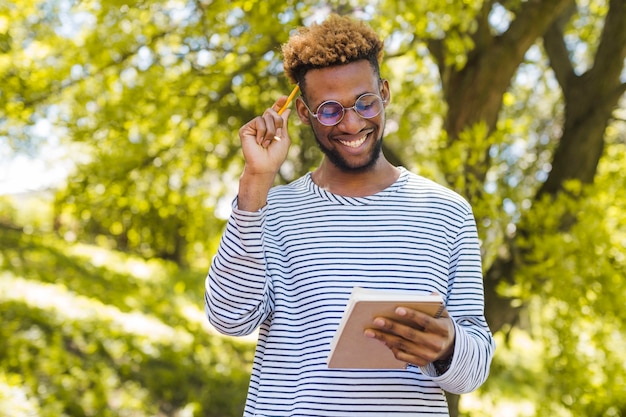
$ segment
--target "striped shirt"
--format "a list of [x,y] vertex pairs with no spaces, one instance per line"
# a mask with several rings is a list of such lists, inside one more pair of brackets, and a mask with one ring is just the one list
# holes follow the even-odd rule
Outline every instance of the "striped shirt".
[[[238,210],[236,202],[206,280],[205,308],[210,321],[220,332],[230,335],[246,335],[260,329],[244,416],[449,416],[444,391],[463,393],[474,390],[486,380],[495,346],[492,336],[484,318],[482,272],[478,237],[471,207],[464,199],[454,192],[401,168],[401,174],[397,181],[383,191],[367,197],[343,197],[319,188],[308,174],[290,184],[271,188],[266,206],[256,213]],[[329,369],[326,364],[329,348],[353,286],[370,288],[442,293],[457,332],[452,363],[448,371],[439,376],[432,365],[399,370],[355,370]]]

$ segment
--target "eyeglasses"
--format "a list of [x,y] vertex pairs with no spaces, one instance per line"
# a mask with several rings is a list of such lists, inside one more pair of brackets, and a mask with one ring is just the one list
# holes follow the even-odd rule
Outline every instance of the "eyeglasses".
[[318,106],[316,113],[313,113],[306,103],[302,100],[309,113],[319,121],[319,123],[325,126],[334,126],[341,122],[347,110],[353,109],[361,118],[368,119],[375,117],[380,114],[384,107],[385,100],[376,94],[372,93],[365,93],[356,99],[354,106],[350,107],[345,107],[340,103],[333,100],[329,100],[324,102]]

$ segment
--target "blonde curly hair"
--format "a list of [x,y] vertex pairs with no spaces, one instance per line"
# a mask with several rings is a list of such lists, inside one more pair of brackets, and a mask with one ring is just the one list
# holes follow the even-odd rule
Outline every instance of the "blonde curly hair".
[[290,80],[304,88],[304,76],[308,70],[347,64],[364,59],[369,61],[376,74],[380,79],[380,63],[382,59],[384,43],[369,25],[345,16],[331,15],[323,23],[299,28],[282,47],[284,71]]

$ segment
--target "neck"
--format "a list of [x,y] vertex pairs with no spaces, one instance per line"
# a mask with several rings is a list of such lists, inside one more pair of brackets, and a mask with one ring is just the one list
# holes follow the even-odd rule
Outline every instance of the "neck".
[[400,170],[387,161],[384,157],[381,157],[377,163],[369,170],[361,172],[354,172],[344,171],[339,169],[325,158],[317,169],[312,174],[312,178],[316,185],[334,194],[349,197],[366,197],[377,193],[385,189],[394,183],[398,178],[400,174]]

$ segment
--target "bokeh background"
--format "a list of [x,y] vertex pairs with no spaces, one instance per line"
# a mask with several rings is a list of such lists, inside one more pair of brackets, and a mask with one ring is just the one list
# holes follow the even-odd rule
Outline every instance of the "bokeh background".
[[[368,20],[386,41],[383,76],[390,80],[392,98],[387,114],[385,153],[390,160],[457,190],[474,205],[483,251],[487,318],[499,344],[488,382],[475,393],[449,397],[452,416],[626,416],[626,69],[626,0],[397,1],[153,0],[0,0],[0,416],[241,416],[255,340],[219,337],[205,320],[203,309],[204,277],[221,235],[243,164],[236,130],[292,88],[282,71],[280,46],[296,27],[318,21],[332,12]],[[321,158],[309,131],[293,117],[290,130],[294,142],[277,182],[289,182],[315,166]]]

